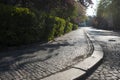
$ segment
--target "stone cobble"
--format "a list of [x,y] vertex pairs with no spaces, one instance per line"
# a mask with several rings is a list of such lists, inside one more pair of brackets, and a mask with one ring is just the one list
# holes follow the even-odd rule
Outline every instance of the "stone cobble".
[[[110,31],[106,31],[102,30],[104,31],[94,30],[94,29],[89,32],[91,35],[94,35],[94,37],[99,43],[102,47],[104,52],[104,57],[103,62],[95,71],[94,73],[93,71],[93,74],[89,76],[86,80],[120,80],[120,43],[119,39],[120,41],[119,33],[114,32]],[[108,41],[112,38],[113,39],[115,39],[115,41]]]
[[24,49],[20,49],[12,51],[8,51],[0,52],[0,54],[12,54],[9,56],[5,57],[0,60],[0,79],[3,80],[34,80],[38,79],[39,80],[45,77],[60,71],[67,68],[68,67],[82,60],[87,57],[89,51],[87,51],[91,48],[89,48],[88,41],[84,33],[83,29],[79,29],[75,31],[73,31],[61,37],[57,38],[53,41],[48,43],[41,44],[37,44],[29,47],[25,47]]

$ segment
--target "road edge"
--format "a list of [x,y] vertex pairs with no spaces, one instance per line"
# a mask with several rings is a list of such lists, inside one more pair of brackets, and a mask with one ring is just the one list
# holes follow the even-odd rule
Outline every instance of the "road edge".
[[[82,75],[79,76],[79,77],[73,80],[84,80],[87,79],[87,77],[89,77],[100,65],[102,63],[104,57],[104,53],[102,48],[98,42],[94,39],[94,36],[91,35],[86,30],[84,30],[85,31],[85,33],[91,41],[94,47],[94,51],[93,51],[93,54],[89,57],[83,61],[82,65],[84,63],[85,64],[85,63],[90,63],[90,65],[87,65],[87,66],[82,68],[82,66],[80,65],[81,63],[80,63],[77,65],[78,68],[78,65],[80,66],[80,68],[84,69],[86,73]],[[90,58],[92,58],[92,60],[90,60]],[[89,59],[90,61],[88,61]],[[88,62],[86,62],[87,60]],[[97,58],[95,59],[95,58]],[[96,59],[98,59],[96,60]],[[93,60],[95,60],[93,61]],[[75,65],[76,66],[76,65]]]
[[84,31],[86,35],[92,43],[94,48],[92,49],[94,49],[92,55],[89,57],[85,59],[81,62],[78,63],[71,68],[62,72],[57,73],[45,78],[41,79],[42,80],[85,80],[86,76],[88,76],[90,72],[93,72],[91,70],[95,67],[100,64],[103,58],[104,54],[102,48],[95,40],[92,36],[88,34],[88,32],[84,30]]

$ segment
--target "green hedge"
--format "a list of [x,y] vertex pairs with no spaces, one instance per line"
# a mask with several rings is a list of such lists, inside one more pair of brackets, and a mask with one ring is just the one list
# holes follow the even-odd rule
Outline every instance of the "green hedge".
[[64,33],[68,33],[68,32],[72,31],[73,25],[72,23],[68,22],[66,22],[66,27],[65,25]]
[[57,17],[55,17],[55,22],[54,26],[56,27],[55,31],[55,35],[53,36],[57,37],[60,36],[64,34],[64,29],[66,25],[66,23],[64,19]]
[[39,25],[37,23],[37,22],[35,14],[32,12],[27,8],[21,8],[10,6],[5,5],[1,4],[0,5],[0,44],[3,45],[8,45],[6,46],[13,45],[17,45],[30,43],[35,41],[38,40],[38,36],[35,36],[39,34],[35,31],[39,28],[35,26]]
[[72,29],[76,29],[77,27],[78,26],[71,24],[73,23],[67,22],[61,18],[52,16],[48,16],[48,13],[42,13],[44,12],[38,13],[34,12],[27,8],[24,8],[1,4],[0,5],[0,45],[10,46],[17,45],[28,44],[34,42],[36,42],[42,40],[47,41],[52,40],[56,37],[60,36],[71,31]]
[[46,27],[44,36],[45,40],[50,41],[48,40],[53,40],[55,36],[56,37],[61,36],[63,34],[64,34],[65,20],[61,18],[57,17],[50,16],[46,18],[46,26],[44,27]]
[[78,25],[74,24],[73,25],[72,31],[73,30],[74,30],[78,29]]

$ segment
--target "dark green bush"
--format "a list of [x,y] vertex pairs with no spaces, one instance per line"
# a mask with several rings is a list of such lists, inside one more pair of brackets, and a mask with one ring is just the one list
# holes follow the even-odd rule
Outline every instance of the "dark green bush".
[[66,27],[65,25],[64,33],[68,33],[68,32],[72,31],[73,25],[72,23],[68,22],[66,22]]
[[30,9],[26,8],[18,7],[2,4],[0,4],[0,45],[10,46],[17,45],[27,44],[38,41],[43,40],[47,40],[45,41],[53,40],[55,36],[56,37],[60,36],[71,31],[72,29],[76,29],[76,25],[75,28],[71,27],[74,25],[72,23],[68,22],[61,18],[52,16],[48,16],[49,14],[42,11],[37,11],[33,10],[31,11]]
[[29,43],[33,42],[37,40],[38,40],[38,36],[36,35],[40,35],[38,33],[40,32],[36,31],[38,32],[35,31],[38,30],[39,26],[36,25],[38,25],[36,17],[34,13],[32,12],[27,8],[21,8],[10,6],[5,5],[1,4],[0,5],[0,44],[3,45],[17,45]]
[[48,40],[52,40],[55,38],[53,37],[62,36],[60,35],[64,34],[65,20],[58,17],[54,17],[51,16],[49,17],[46,18],[46,23],[45,36],[44,34],[45,40],[50,41]]
[[72,31],[73,30],[74,30],[78,29],[78,25],[74,24],[73,25]]
[[54,26],[56,27],[55,30],[55,35],[53,36],[57,37],[60,36],[64,34],[64,30],[66,23],[64,19],[57,17],[55,17],[55,22]]
[[49,16],[51,17],[47,17],[45,21],[45,28],[44,37],[43,38],[47,41],[54,39],[55,28],[53,24],[54,24],[55,21],[53,17]]

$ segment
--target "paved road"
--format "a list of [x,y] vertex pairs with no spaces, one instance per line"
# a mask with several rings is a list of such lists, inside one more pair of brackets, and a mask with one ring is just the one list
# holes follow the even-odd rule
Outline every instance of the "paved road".
[[97,42],[98,40],[98,43],[102,46],[105,56],[103,60],[103,63],[94,71],[96,72],[92,72],[94,73],[85,80],[120,80],[120,33],[114,32],[112,31],[102,30],[87,28],[90,34],[94,37]]
[[85,35],[83,31],[83,29],[79,29],[75,31],[73,31],[61,37],[57,38],[52,42],[47,43],[43,44],[36,44],[28,47],[24,47],[17,50],[10,51],[0,52],[0,54],[9,54],[9,56],[5,57],[0,59],[0,80],[32,80],[36,79],[40,80],[40,79],[50,75],[66,69],[67,68],[68,68],[72,65],[73,65],[87,57],[89,50],[90,50],[89,41]]

